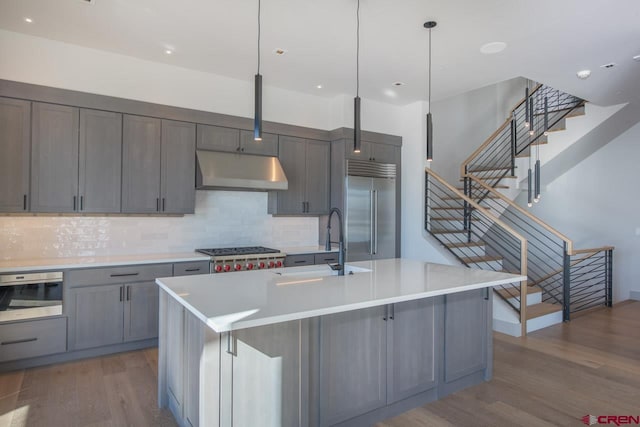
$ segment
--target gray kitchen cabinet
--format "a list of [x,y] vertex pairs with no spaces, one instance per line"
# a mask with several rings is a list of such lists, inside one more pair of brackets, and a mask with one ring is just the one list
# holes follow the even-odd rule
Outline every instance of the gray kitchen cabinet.
[[40,356],[66,352],[66,344],[67,318],[58,316],[40,320],[33,320],[4,323],[0,324],[0,362],[15,360],[25,359]]
[[148,117],[124,115],[123,120],[123,145],[122,168],[122,213],[160,213],[161,140],[161,120]]
[[262,137],[262,141],[254,141],[254,134],[252,131],[240,130],[240,151],[245,154],[249,154],[269,156],[278,156],[278,135],[266,133],[263,133]]
[[488,301],[485,289],[481,289],[446,295],[444,337],[444,383],[450,383],[471,374],[486,370],[488,349],[486,348],[488,329]]
[[79,171],[79,190],[77,208],[78,212],[95,213],[119,213],[121,209],[121,179],[122,157],[122,114],[96,110],[80,109]]
[[436,387],[438,383],[438,363],[437,356],[441,344],[437,341],[438,332],[437,328],[440,323],[437,318],[439,298],[429,298],[394,304],[390,307],[392,317],[388,323],[389,332],[387,340],[388,346],[387,389],[387,403],[391,404],[417,394]]
[[373,161],[381,163],[398,163],[399,160],[396,158],[398,147],[391,145],[366,141],[361,141],[361,149],[360,153],[353,153],[353,140],[348,140],[345,146],[346,153],[346,158],[356,160]]
[[167,373],[167,388],[169,392],[169,405],[180,421],[184,416],[184,390],[185,374],[184,370],[185,354],[187,350],[185,347],[185,311],[182,305],[171,301],[166,307],[167,347],[166,355]]
[[0,98],[0,212],[23,212],[29,209],[29,184],[31,129],[31,102],[7,98]]
[[299,255],[289,255],[285,257],[284,263],[284,267],[294,267],[298,266],[311,265],[315,264],[315,258],[313,254],[301,254]]
[[58,213],[73,212],[77,210],[78,202],[78,153],[79,109],[66,106],[33,102],[32,107],[32,140],[31,163],[31,212],[53,212]]
[[324,316],[320,319],[320,426],[327,426],[335,424],[376,409],[386,405],[387,333],[387,323],[385,319],[386,306],[363,309]]
[[65,303],[69,317],[68,346],[69,350],[77,350],[119,343],[123,341],[123,285],[103,285],[82,287],[68,289],[65,293]]
[[184,355],[185,359],[184,368],[184,377],[183,386],[184,390],[183,413],[188,426],[194,427],[199,425],[199,402],[200,392],[199,388],[200,384],[200,366],[203,343],[202,334],[202,321],[198,318],[186,310],[184,313]]
[[197,124],[197,149],[202,150],[220,151],[231,152],[236,152],[240,151],[240,132],[238,129],[207,125]]
[[124,341],[133,341],[157,337],[158,333],[158,307],[159,291],[158,287],[154,281],[149,281],[125,285],[124,290],[125,295],[124,318]]
[[185,214],[194,213],[195,209],[195,158],[196,124],[174,121],[162,120],[161,169],[161,212],[169,214]]
[[330,151],[329,143],[324,141],[308,140],[296,137],[280,136],[279,141],[278,156],[288,180],[288,189],[284,191],[273,191],[269,193],[270,200],[268,213],[282,215],[318,215],[327,214],[329,210],[329,193],[330,179],[329,175]]

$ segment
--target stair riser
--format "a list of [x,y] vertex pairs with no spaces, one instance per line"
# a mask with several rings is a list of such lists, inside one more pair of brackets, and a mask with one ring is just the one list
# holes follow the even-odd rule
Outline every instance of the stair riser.
[[[527,306],[538,304],[542,302],[542,295],[541,291],[536,293],[531,293],[527,295]],[[518,304],[518,302],[516,298],[511,298],[507,300],[513,304]]]

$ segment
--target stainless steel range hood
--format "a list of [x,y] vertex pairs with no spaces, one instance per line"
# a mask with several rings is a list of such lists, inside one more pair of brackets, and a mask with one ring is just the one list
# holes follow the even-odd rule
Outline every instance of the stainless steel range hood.
[[198,150],[196,152],[197,162],[196,189],[219,189],[264,191],[273,190],[288,190],[287,178],[278,159],[273,157]]

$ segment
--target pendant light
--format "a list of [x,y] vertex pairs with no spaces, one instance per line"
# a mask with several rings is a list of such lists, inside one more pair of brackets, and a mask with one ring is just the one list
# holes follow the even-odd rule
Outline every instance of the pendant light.
[[431,62],[432,64],[431,55],[431,31],[438,23],[434,21],[428,21],[424,23],[424,28],[428,28],[429,32],[428,61],[428,112],[426,118],[426,141],[427,161],[430,162],[433,160],[433,129],[432,125],[431,102]]
[[254,141],[262,141],[262,76],[260,73],[260,47],[261,25],[261,0],[258,0],[258,33],[257,44],[258,48],[257,57],[257,73],[254,79],[254,92],[255,96],[254,105]]
[[529,112],[529,80],[527,79],[525,90],[525,120],[524,125],[525,129],[530,127]]
[[532,144],[531,137],[529,137],[529,164],[527,178],[527,206],[532,208],[533,204],[533,183],[532,168],[533,148]]
[[359,95],[359,61],[360,39],[360,17],[359,13],[360,9],[360,0],[357,0],[357,9],[356,13],[357,23],[357,38],[356,61],[356,96],[354,99],[354,146],[353,153],[360,153],[361,149],[361,101]]

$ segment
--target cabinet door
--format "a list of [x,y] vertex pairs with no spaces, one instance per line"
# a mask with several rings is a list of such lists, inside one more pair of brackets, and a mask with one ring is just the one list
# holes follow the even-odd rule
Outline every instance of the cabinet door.
[[122,205],[122,213],[154,213],[160,211],[160,180],[161,158],[161,121],[154,118],[126,115],[123,118]]
[[484,299],[485,289],[481,289],[446,295],[445,300],[445,327],[444,380],[448,383],[473,373],[484,370],[487,366],[487,329],[488,325],[487,300]]
[[329,204],[330,170],[330,146],[328,142],[307,140],[306,145],[306,191],[307,213],[312,214],[327,214],[330,208]]
[[320,320],[320,426],[326,426],[335,424],[386,405],[386,378],[387,356],[386,334],[387,323],[384,319],[385,307],[374,307],[324,316]]
[[263,133],[262,141],[255,141],[253,132],[244,130],[240,130],[240,142],[241,152],[248,154],[271,156],[278,156],[278,136],[273,134]]
[[78,132],[79,112],[77,108],[58,105],[39,103],[33,103],[32,132],[31,197],[31,212],[73,212],[77,210],[78,180]]
[[79,211],[93,213],[120,213],[121,197],[122,140],[122,114],[95,110],[81,109],[80,114],[79,174]]
[[396,158],[398,147],[392,145],[376,143],[370,143],[372,149],[371,156],[371,160],[381,163],[388,163],[395,164],[399,161]]
[[388,347],[389,363],[387,373],[387,383],[388,403],[390,404],[433,388],[437,385],[437,360],[436,351],[440,351],[440,346],[436,339],[438,327],[438,319],[436,315],[436,305],[437,297],[392,304],[393,319],[389,322]]
[[284,136],[279,136],[279,158],[288,181],[288,190],[277,192],[277,214],[302,214],[304,211],[305,180],[306,176],[305,167],[305,140],[300,138]]
[[29,170],[30,148],[31,104],[26,101],[17,100],[6,98],[0,98],[0,212],[22,212],[28,210],[29,181]]
[[206,125],[197,124],[197,148],[207,150],[231,152],[238,152],[240,149],[240,131],[237,129]]
[[352,139],[347,139],[345,145],[345,154],[347,159],[362,160],[366,161],[371,160],[372,154],[371,145],[372,144],[366,141],[361,141],[361,148],[360,153],[356,153],[353,151],[354,143]]
[[[252,426],[274,426],[291,427],[308,425],[307,415],[307,377],[308,369],[306,345],[303,341],[306,336],[302,329],[306,321],[292,321],[240,330],[233,333],[235,340],[234,346],[236,355],[233,359],[233,425]],[[301,424],[299,417],[302,413],[303,418]]]
[[162,120],[162,180],[162,192],[161,208],[162,212],[175,214],[186,213],[194,213],[195,209],[195,157],[196,125],[191,123]]
[[145,339],[154,338],[158,336],[158,318],[159,288],[153,281],[125,285],[125,292],[124,323],[124,341],[133,341]]
[[69,350],[77,350],[119,343],[123,341],[123,299],[124,289],[122,285],[105,285],[88,287],[70,288],[65,297],[65,304],[70,304],[67,308],[69,315]]
[[172,412],[177,415],[180,422],[183,417],[184,389],[184,369],[185,343],[184,326],[185,312],[183,306],[177,302],[173,301],[173,298],[168,298],[167,312],[166,351],[167,379],[166,377],[169,400],[169,404],[172,408]]

